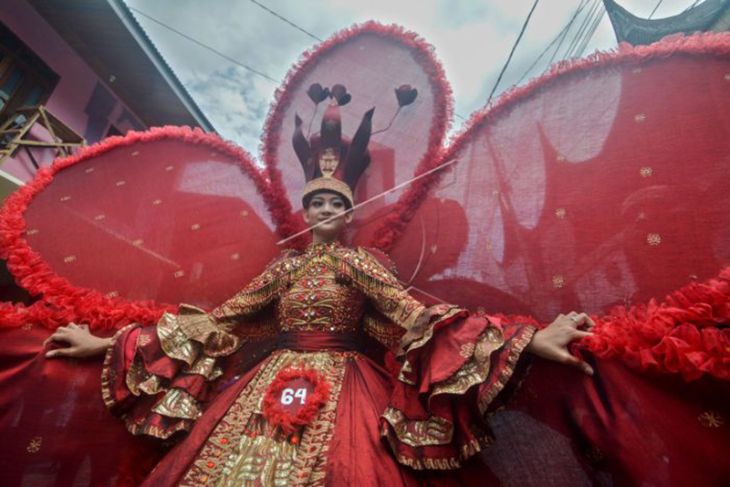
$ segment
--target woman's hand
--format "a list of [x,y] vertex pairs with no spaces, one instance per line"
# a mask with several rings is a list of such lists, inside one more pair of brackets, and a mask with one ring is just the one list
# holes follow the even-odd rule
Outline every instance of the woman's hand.
[[112,342],[112,338],[104,338],[98,337],[90,333],[87,325],[78,325],[71,322],[68,326],[60,327],[49,337],[44,342],[44,347],[52,343],[59,343],[67,345],[67,347],[50,350],[44,355],[48,358],[61,357],[78,358],[98,356],[104,354]]
[[560,315],[549,325],[545,328],[536,332],[527,350],[532,353],[543,358],[576,367],[589,375],[593,375],[593,369],[589,364],[573,356],[568,349],[568,345],[573,341],[592,335],[591,330],[595,324],[587,314],[583,313],[572,312],[567,315]]

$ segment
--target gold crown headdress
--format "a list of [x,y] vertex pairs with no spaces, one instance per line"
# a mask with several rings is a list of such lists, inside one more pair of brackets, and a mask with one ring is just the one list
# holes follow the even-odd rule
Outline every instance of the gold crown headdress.
[[[370,163],[370,156],[368,146],[372,131],[373,108],[365,112],[352,140],[342,137],[340,112],[339,107],[345,105],[352,99],[344,85],[336,84],[330,89],[322,87],[318,82],[310,86],[307,93],[316,105],[328,98],[332,100],[322,117],[320,132],[311,136],[308,141],[303,133],[301,117],[295,115],[295,128],[292,141],[294,149],[303,168],[306,182],[302,198],[304,207],[315,193],[323,191],[335,192],[344,198],[349,207],[354,206],[354,196],[355,188],[360,178]],[[395,90],[399,106],[398,111],[415,100],[417,91],[406,84]]]

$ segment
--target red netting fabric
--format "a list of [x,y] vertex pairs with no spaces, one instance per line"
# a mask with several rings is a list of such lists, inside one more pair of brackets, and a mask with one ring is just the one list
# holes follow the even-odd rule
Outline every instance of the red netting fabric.
[[163,449],[147,450],[105,411],[99,392],[99,364],[44,360],[42,342],[50,329],[71,320],[88,321],[95,328],[114,328],[131,321],[150,322],[178,301],[212,307],[246,284],[278,251],[275,241],[300,229],[296,216],[303,179],[290,145],[294,111],[318,124],[305,93],[310,82],[346,84],[354,99],[343,111],[343,129],[349,137],[364,111],[376,104],[375,130],[387,122],[396,102],[392,89],[407,82],[419,89],[418,101],[402,110],[389,131],[373,138],[373,166],[359,193],[360,201],[444,163],[449,168],[418,181],[360,211],[352,241],[389,249],[404,281],[418,298],[550,320],[559,312],[583,310],[602,315],[596,338],[585,346],[596,352],[596,377],[589,378],[558,364],[536,363],[506,408],[489,418],[497,441],[463,471],[432,479],[447,486],[459,481],[492,485],[689,485],[722,485],[728,477],[728,400],[725,379],[729,374],[730,272],[720,270],[730,262],[730,198],[725,187],[730,168],[730,34],[716,34],[670,39],[649,47],[627,48],[560,66],[475,115],[466,129],[445,149],[442,144],[450,113],[449,89],[429,47],[414,35],[393,27],[370,24],[343,32],[303,59],[279,92],[264,135],[264,172],[243,151],[201,132],[170,128],[110,140],[40,172],[38,178],[9,199],[0,216],[1,253],[21,285],[42,299],[30,307],[0,304],[2,334],[0,342],[0,479],[4,485],[94,485],[133,484],[150,469]]
[[169,127],[106,141],[69,159],[60,161],[11,198],[5,206],[4,248],[10,269],[30,292],[57,306],[76,309],[79,319],[90,318],[93,325],[109,325],[93,306],[105,307],[112,314],[129,306],[158,309],[166,303],[176,304],[183,302],[211,308],[233,294],[258,273],[277,254],[275,230],[269,210],[275,203],[259,170],[244,151],[213,136],[189,129]]
[[404,235],[395,244],[392,254],[406,280],[435,299],[532,315],[544,321],[571,308],[600,314],[617,305],[634,305],[658,298],[690,282],[713,278],[730,260],[730,198],[724,188],[730,165],[728,74],[730,68],[728,36],[718,35],[669,41],[651,48],[632,49],[561,66],[548,76],[503,97],[496,106],[476,116],[465,132],[456,138],[442,157],[442,161],[458,160],[434,178],[426,200],[414,213]]

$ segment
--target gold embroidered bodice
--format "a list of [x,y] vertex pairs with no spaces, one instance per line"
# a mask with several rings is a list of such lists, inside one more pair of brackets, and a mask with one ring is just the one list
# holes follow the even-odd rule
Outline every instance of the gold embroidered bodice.
[[310,331],[355,332],[360,327],[366,296],[356,288],[338,283],[335,272],[315,257],[306,266],[288,290],[280,299],[277,308],[277,323],[280,331]]
[[402,329],[409,329],[425,310],[424,306],[409,295],[391,271],[369,252],[361,248],[351,249],[334,242],[326,244],[312,244],[303,254],[292,251],[285,253],[241,291],[211,313],[217,319],[224,322],[234,322],[239,318],[253,315],[269,306],[275,306],[277,331],[316,331],[355,332],[364,324],[377,339],[383,325],[366,313],[369,305],[381,316]]

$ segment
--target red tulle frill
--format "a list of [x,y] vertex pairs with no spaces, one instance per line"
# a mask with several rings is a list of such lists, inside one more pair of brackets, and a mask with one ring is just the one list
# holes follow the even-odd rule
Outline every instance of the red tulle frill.
[[721,379],[730,379],[730,281],[730,268],[726,268],[715,278],[703,283],[693,283],[667,296],[663,302],[652,301],[645,305],[616,308],[596,325],[594,336],[585,340],[586,347],[599,357],[606,358],[616,357],[639,369],[681,374],[687,380],[694,380],[706,374]]
[[[330,391],[330,384],[315,369],[301,368],[291,368],[280,371],[270,385],[264,397],[263,414],[271,426],[280,427],[285,434],[292,434],[298,429],[310,423],[315,417],[320,409],[327,401]],[[294,414],[283,408],[280,402],[283,391],[290,382],[299,379],[303,379],[314,386],[314,390],[308,394],[304,405]]]
[[77,287],[56,273],[40,254],[33,250],[24,237],[27,227],[24,215],[26,210],[36,196],[51,183],[55,174],[64,169],[117,148],[133,144],[168,139],[175,139],[194,144],[204,144],[236,160],[242,169],[251,178],[272,215],[289,204],[283,194],[272,191],[264,175],[255,165],[252,158],[246,151],[214,134],[207,133],[198,128],[166,126],[152,129],[144,132],[130,132],[124,136],[109,137],[101,142],[81,149],[74,155],[56,160],[51,166],[40,169],[34,179],[9,196],[0,210],[0,257],[5,258],[9,269],[18,283],[30,293],[40,297],[40,301],[29,307],[4,302],[1,309],[0,327],[16,327],[28,323],[39,324],[52,330],[69,321],[77,321],[89,324],[92,330],[112,329],[119,328],[133,322],[148,324],[156,322],[164,311],[175,311],[175,306],[158,304],[151,301],[133,301],[107,296],[95,290]]

